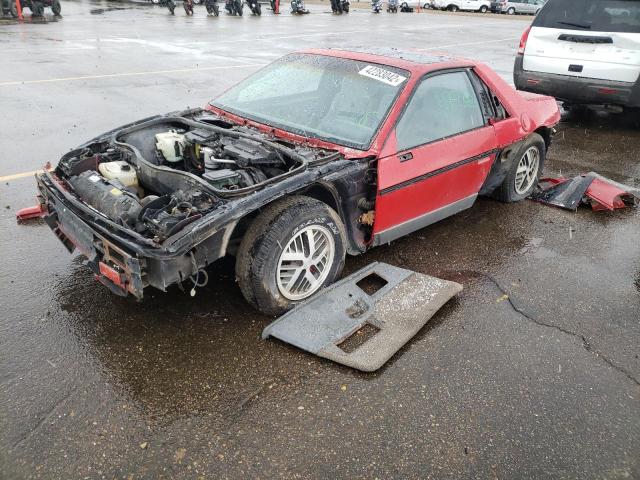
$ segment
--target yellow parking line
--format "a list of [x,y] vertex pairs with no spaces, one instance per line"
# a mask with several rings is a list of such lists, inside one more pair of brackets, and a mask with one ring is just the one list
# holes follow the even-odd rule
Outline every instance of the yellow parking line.
[[0,182],[5,182],[19,179],[31,177],[38,173],[42,173],[44,171],[42,170],[34,170],[36,171],[32,171],[14,174],[0,177]]
[[34,84],[50,83],[70,81],[86,80],[121,77],[175,73],[179,73],[214,70],[220,69],[243,68],[251,68],[264,66],[267,63],[261,63],[257,64],[247,64],[220,66],[200,67],[179,69],[151,71],[115,73],[109,74],[54,78],[35,80],[27,80],[0,82],[0,87],[7,86]]

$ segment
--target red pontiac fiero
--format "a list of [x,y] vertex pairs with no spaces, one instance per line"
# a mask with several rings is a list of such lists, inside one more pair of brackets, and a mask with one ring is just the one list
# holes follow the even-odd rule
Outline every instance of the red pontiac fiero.
[[70,251],[79,250],[100,281],[115,293],[141,298],[147,285],[163,290],[176,283],[192,290],[207,283],[206,266],[225,255],[235,255],[237,280],[245,298],[256,308],[268,314],[279,314],[333,282],[341,272],[346,254],[359,254],[471,207],[479,194],[510,202],[524,199],[535,187],[560,114],[554,98],[514,90],[486,65],[461,59],[388,49],[371,51],[311,50],[285,56],[225,92],[204,108],[151,117],[107,132],[63,156],[54,170],[36,176],[46,222]]

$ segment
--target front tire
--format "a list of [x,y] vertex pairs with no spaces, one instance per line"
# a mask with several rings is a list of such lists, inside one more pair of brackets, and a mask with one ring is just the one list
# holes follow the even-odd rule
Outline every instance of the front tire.
[[515,9],[512,7],[510,7],[507,11],[506,13],[509,15],[514,15],[515,13]]
[[543,169],[546,152],[546,145],[543,138],[539,134],[533,133],[522,144],[514,157],[513,163],[502,184],[493,193],[494,198],[504,202],[514,202],[519,201],[529,196],[534,190]]
[[457,12],[459,9],[459,7],[455,5],[449,5],[447,9],[451,12]]
[[281,314],[333,282],[343,269],[346,251],[346,236],[344,227],[337,213],[323,202],[304,196],[293,196],[269,206],[255,219],[243,237],[236,261],[236,276],[243,296],[255,308],[268,315]]

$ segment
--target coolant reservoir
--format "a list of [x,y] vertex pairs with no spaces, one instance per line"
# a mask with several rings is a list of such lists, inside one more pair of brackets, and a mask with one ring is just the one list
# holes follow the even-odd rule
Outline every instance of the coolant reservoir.
[[185,146],[184,135],[175,131],[168,131],[170,132],[159,133],[155,135],[157,150],[161,152],[165,160],[170,163],[178,162],[182,160],[183,150]]
[[98,169],[101,174],[106,178],[110,180],[117,180],[126,187],[130,186],[134,187],[138,187],[138,179],[135,170],[131,165],[124,161],[115,161],[111,162],[104,162],[99,164]]

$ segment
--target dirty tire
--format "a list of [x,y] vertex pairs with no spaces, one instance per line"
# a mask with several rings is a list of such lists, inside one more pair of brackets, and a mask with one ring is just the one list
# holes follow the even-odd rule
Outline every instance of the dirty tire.
[[337,213],[323,202],[304,196],[293,196],[270,205],[255,219],[246,232],[241,243],[236,260],[236,276],[243,296],[254,308],[268,315],[277,315],[283,313],[291,308],[302,299],[295,301],[286,298],[280,291],[277,284],[277,275],[278,263],[283,250],[296,233],[304,228],[315,225],[321,226],[330,232],[333,238],[335,249],[333,261],[329,268],[329,272],[320,289],[332,283],[343,270],[346,250],[346,236],[344,227]]
[[[514,157],[513,163],[503,182],[493,193],[493,197],[500,201],[507,202],[514,202],[519,201],[529,196],[536,186],[539,178],[543,169],[546,152],[546,145],[543,138],[538,133],[533,133],[523,142],[518,151]],[[524,192],[518,193],[516,190],[516,172],[521,159],[528,150],[533,147],[537,149],[538,153],[538,166],[536,175],[536,179],[530,187]]]

